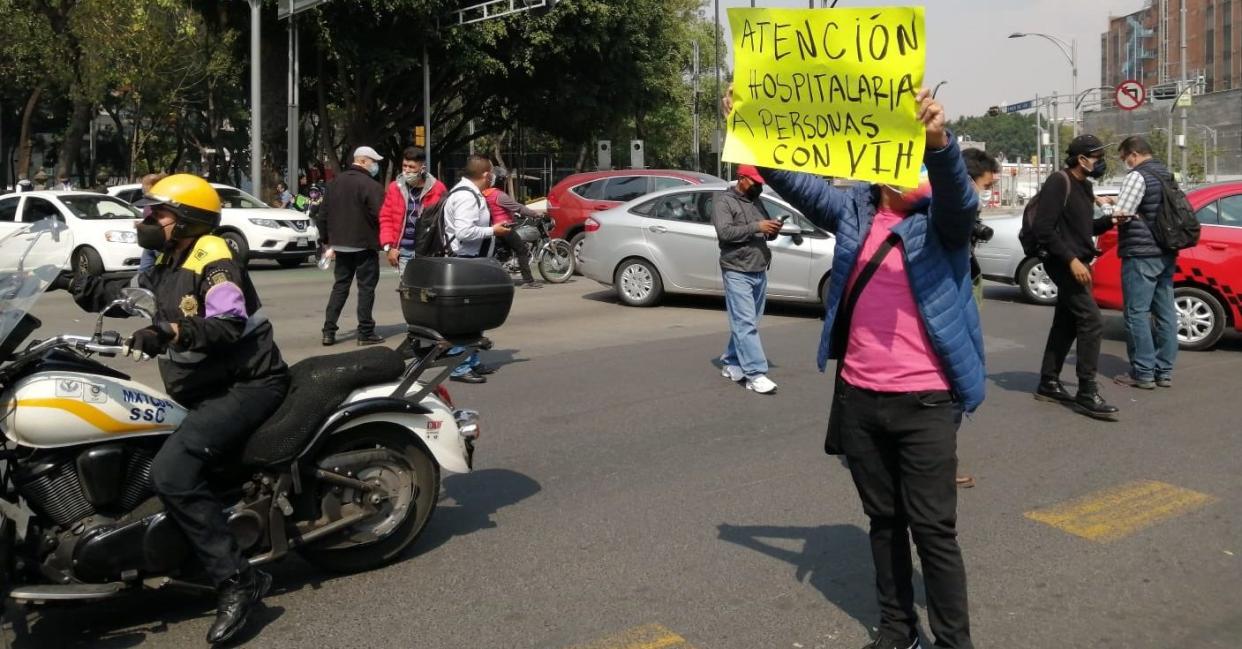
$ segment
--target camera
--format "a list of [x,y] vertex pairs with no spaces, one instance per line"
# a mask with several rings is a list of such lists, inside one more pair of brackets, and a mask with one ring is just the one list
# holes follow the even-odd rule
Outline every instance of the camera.
[[972,241],[976,243],[990,241],[994,235],[994,229],[986,225],[980,220],[976,220],[972,230]]

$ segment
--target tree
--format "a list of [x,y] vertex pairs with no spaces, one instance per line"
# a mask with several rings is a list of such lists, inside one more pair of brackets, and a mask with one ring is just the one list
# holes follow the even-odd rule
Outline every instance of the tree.
[[1017,113],[1005,113],[995,116],[960,117],[952,122],[950,128],[956,136],[969,136],[974,140],[986,142],[989,152],[1004,152],[1009,159],[1029,160],[1035,153],[1035,116]]
[[[59,63],[65,55],[61,40],[56,38],[51,24],[45,15],[33,10],[29,3],[13,0],[0,0],[0,15],[5,17],[0,23],[0,102],[6,110],[0,113],[4,133],[20,132],[17,140],[18,156],[14,176],[25,177],[30,174],[32,123],[41,100],[47,92],[62,89],[67,80]],[[21,106],[18,129],[12,129],[13,121],[7,119],[14,106]],[[8,148],[0,152],[5,162],[10,161],[10,152]],[[0,162],[0,170],[8,166]]]

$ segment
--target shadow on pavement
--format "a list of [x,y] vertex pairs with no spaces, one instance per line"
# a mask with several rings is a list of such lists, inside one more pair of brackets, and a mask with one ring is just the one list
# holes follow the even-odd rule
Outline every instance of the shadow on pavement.
[[1025,371],[1011,371],[991,374],[987,377],[993,384],[1002,389],[1008,391],[1033,394],[1038,386],[1040,377],[1039,372]]
[[[467,474],[459,474],[448,477],[443,482],[440,502],[421,538],[406,553],[406,557],[431,551],[455,537],[465,536],[478,531],[497,527],[491,516],[501,509],[527,499],[541,491],[541,485],[533,479],[523,474],[507,469],[484,469]],[[454,501],[452,505],[444,504],[448,500]]]
[[[811,584],[830,602],[869,630],[880,620],[874,584],[874,575],[869,538],[866,531],[854,525],[826,525],[811,527],[787,526],[740,526],[721,524],[718,529],[720,539],[761,553],[793,565],[795,580]],[[918,601],[922,601],[923,585],[917,572],[914,585]],[[801,550],[787,549],[801,542]]]
[[[663,306],[720,312],[722,318],[726,317],[724,296],[673,294],[665,294],[655,307]],[[823,318],[823,308],[817,303],[776,302],[769,299],[764,314],[774,316]],[[615,291],[606,289],[581,295],[581,299],[603,303],[621,305]]]

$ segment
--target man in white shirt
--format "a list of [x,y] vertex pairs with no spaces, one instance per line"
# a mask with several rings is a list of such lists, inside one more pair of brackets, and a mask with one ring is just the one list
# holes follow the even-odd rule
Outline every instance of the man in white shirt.
[[[491,213],[481,192],[491,184],[492,163],[486,156],[472,154],[467,160],[462,179],[447,196],[445,208],[445,227],[453,255],[457,257],[491,257],[494,251],[495,238],[508,234],[510,228],[508,224],[491,224]],[[457,191],[460,187],[467,191]]]
[[[467,160],[462,179],[447,195],[444,213],[446,234],[449,238],[452,254],[456,257],[490,257],[494,251],[495,239],[507,235],[511,229],[508,224],[492,224],[490,211],[481,191],[492,184],[492,163],[486,156],[472,155]],[[473,384],[485,383],[492,370],[482,365],[477,351],[466,358],[453,372],[449,380]],[[464,352],[464,348],[456,347],[448,353],[457,354]]]

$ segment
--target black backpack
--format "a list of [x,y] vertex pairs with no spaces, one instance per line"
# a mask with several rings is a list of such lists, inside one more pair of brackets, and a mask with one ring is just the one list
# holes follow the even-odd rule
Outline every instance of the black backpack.
[[1168,252],[1175,252],[1196,246],[1199,240],[1201,228],[1194,211],[1183,191],[1160,174],[1154,174],[1161,186],[1162,198],[1154,222],[1148,222],[1149,227],[1158,246]]
[[[461,191],[470,191],[465,187],[456,187],[449,192],[436,203],[422,211],[415,223],[415,240],[414,245],[416,257],[452,257],[451,246],[451,240],[447,234],[444,216],[447,203],[452,194]],[[479,203],[479,198],[475,195],[476,207]]]
[[[1042,197],[1043,189],[1047,187],[1047,180],[1045,185],[1028,203],[1024,209],[1022,219],[1022,224],[1018,234],[1018,238],[1024,253],[1028,257],[1041,257],[1044,251],[1038,240],[1035,230],[1034,223],[1039,203]],[[1063,201],[1062,212],[1068,202],[1070,188],[1068,175],[1064,170],[1057,173],[1066,174],[1067,188],[1066,195]]]

